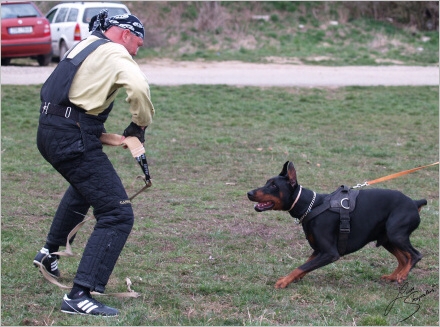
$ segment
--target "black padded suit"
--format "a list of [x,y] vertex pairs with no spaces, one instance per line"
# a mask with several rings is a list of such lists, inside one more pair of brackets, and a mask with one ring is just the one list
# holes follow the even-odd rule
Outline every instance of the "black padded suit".
[[96,225],[87,243],[75,277],[74,282],[91,290],[103,293],[113,269],[131,231],[134,221],[133,211],[126,192],[119,177],[107,156],[102,150],[102,145],[99,139],[104,130],[104,124],[112,108],[113,103],[102,113],[97,116],[88,115],[69,101],[68,95],[73,78],[84,59],[99,46],[109,41],[102,33],[96,32],[101,38],[90,45],[72,59],[64,58],[44,84],[40,93],[42,104],[68,106],[79,112],[78,121],[58,115],[42,112],[40,116],[37,137],[37,147],[42,155],[70,184],[61,201],[55,215],[47,237],[47,243],[62,246],[66,244],[68,234],[79,222],[83,221],[90,207],[93,207],[93,213],[96,219]]

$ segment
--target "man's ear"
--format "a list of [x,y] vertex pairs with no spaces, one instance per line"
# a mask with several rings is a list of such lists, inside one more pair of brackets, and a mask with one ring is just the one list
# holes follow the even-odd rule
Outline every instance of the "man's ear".
[[121,38],[124,43],[128,43],[130,40],[130,36],[132,35],[128,35],[132,33],[127,29],[123,29],[122,33],[121,34]]

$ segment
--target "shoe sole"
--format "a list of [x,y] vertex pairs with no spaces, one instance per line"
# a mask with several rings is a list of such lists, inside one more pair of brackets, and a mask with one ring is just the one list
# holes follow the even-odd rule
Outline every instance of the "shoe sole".
[[43,264],[38,261],[34,260],[33,263],[36,268],[42,267],[40,268],[42,268],[51,276],[56,279],[57,279],[60,277],[53,274],[48,271],[47,270]]
[[83,315],[92,316],[108,318],[114,317],[118,317],[118,315],[96,315],[87,313],[83,313],[74,311],[70,311],[64,310],[61,309],[61,312],[74,315]]

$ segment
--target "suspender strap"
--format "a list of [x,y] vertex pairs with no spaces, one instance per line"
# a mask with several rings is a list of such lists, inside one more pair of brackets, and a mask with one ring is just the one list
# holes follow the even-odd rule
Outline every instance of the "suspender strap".
[[[40,113],[56,115],[62,117],[72,119],[78,122],[81,114],[86,111],[71,103],[68,99],[68,93],[70,89],[73,78],[80,65],[87,57],[89,55],[101,45],[111,41],[100,37],[99,39],[91,43],[82,50],[72,59],[67,59],[67,53],[66,55],[56,68],[57,72],[51,75],[42,87],[41,98],[52,99],[49,101],[42,101],[40,108]],[[56,92],[58,87],[61,92]]]
[[71,59],[71,63],[76,66],[77,66],[84,61],[87,56],[95,50],[101,45],[108,42],[110,40],[101,38],[97,40],[90,44],[80,52],[73,58]]

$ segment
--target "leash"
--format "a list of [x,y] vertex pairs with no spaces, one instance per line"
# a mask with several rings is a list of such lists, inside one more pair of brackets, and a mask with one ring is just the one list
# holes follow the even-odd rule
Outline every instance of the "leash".
[[362,184],[358,184],[350,188],[352,188],[353,189],[371,185],[389,180],[408,174],[431,166],[438,165],[439,163],[440,162],[436,162],[431,164],[430,164],[403,171],[385,176],[380,178],[369,181],[367,181]]
[[[122,146],[129,149],[136,160],[141,167],[144,174],[144,176],[137,176],[137,179],[141,179],[146,183],[143,187],[129,198],[130,201],[150,187],[152,186],[149,170],[144,147],[137,137],[128,137],[124,138],[122,135],[103,133],[100,139],[103,144],[114,146]],[[50,253],[50,255],[56,255],[70,257],[74,256],[70,244],[70,240],[85,223],[96,218],[93,216],[85,219],[74,227],[67,236],[66,249],[62,251]],[[103,296],[111,296],[121,298],[132,297],[136,298],[140,296],[140,294],[130,289],[131,283],[130,278],[126,278],[126,283],[128,288],[128,292],[103,294],[98,292],[91,292],[91,294]],[[58,280],[50,275],[42,264],[39,265],[39,269],[42,274],[48,281],[62,289],[71,289],[71,286],[67,286],[57,281]],[[43,261],[49,254],[48,254],[41,260]]]

